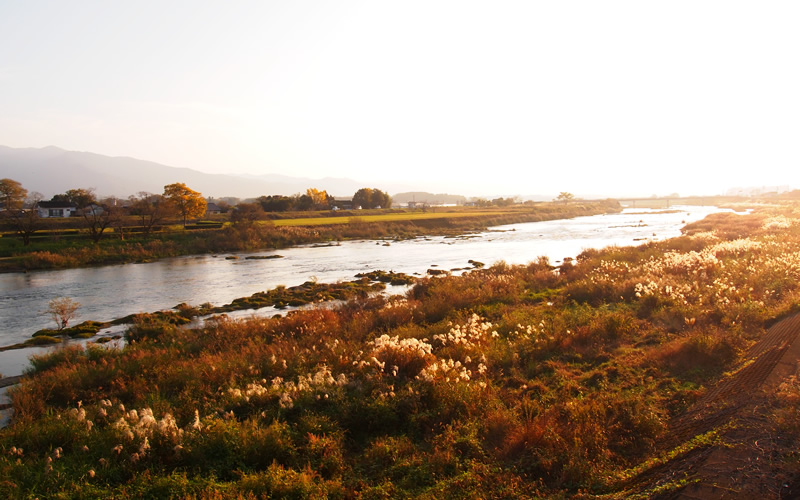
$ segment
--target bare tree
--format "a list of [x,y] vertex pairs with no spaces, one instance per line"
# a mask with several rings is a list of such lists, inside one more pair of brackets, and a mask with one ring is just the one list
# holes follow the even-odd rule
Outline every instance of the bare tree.
[[69,323],[76,315],[76,311],[80,307],[80,303],[68,297],[55,298],[49,302],[47,312],[51,315],[52,319],[56,322],[58,330],[62,330],[67,327]]
[[89,230],[92,240],[96,243],[100,240],[104,231],[108,228],[114,225],[120,215],[120,211],[114,203],[112,199],[102,201],[98,201],[92,189],[71,189],[66,192],[67,198],[77,206],[78,212],[84,219],[86,226]]
[[566,204],[574,199],[574,195],[572,193],[566,192],[561,192],[558,196],[556,200],[561,201]]
[[148,238],[155,227],[161,224],[165,219],[174,215],[177,213],[174,205],[167,200],[163,195],[149,193],[142,191],[135,196],[131,196],[130,199],[132,214],[138,216],[145,238]]

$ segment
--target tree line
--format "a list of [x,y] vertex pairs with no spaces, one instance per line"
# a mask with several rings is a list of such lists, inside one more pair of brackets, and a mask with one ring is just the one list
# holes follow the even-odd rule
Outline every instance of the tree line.
[[[305,193],[292,196],[274,195],[258,197],[255,202],[259,204],[264,212],[284,212],[293,211],[326,210],[338,208],[340,203],[325,191],[321,191],[311,187]],[[392,200],[388,194],[378,189],[370,188],[361,188],[354,195],[352,199],[353,208],[371,209],[378,208],[391,208]]]
[[[188,220],[201,217],[206,213],[207,203],[202,194],[189,188],[183,182],[165,185],[163,194],[156,194],[141,192],[124,200],[113,197],[99,198],[91,188],[75,188],[54,196],[48,202],[61,202],[74,208],[74,216],[80,217],[92,240],[97,243],[109,228],[114,228],[120,237],[124,237],[126,230],[130,230],[130,217],[135,217],[144,236],[148,237],[154,228],[169,218],[181,217],[185,228]],[[43,222],[38,209],[44,197],[38,192],[29,192],[18,182],[8,178],[0,180],[0,213],[3,222],[20,236],[25,246],[29,245],[31,238],[35,232],[43,228]]]
[[[148,238],[155,229],[169,220],[180,218],[185,229],[189,220],[204,217],[208,203],[201,193],[190,188],[183,183],[174,183],[165,186],[162,195],[142,191],[125,199],[112,197],[100,198],[89,188],[75,188],[54,196],[48,202],[64,202],[74,208],[74,216],[80,217],[89,235],[97,243],[108,229],[113,228],[116,235],[122,238],[131,230],[131,218],[135,218],[138,224],[136,231]],[[0,219],[6,228],[15,232],[22,240],[25,246],[30,245],[31,237],[44,226],[38,210],[39,204],[44,201],[40,192],[29,192],[19,182],[6,178],[0,180]],[[341,207],[335,198],[322,189],[310,188],[304,194],[292,196],[271,195],[258,197],[254,202],[237,204],[231,212],[231,221],[236,224],[263,218],[265,212],[328,210]],[[356,192],[352,200],[352,208],[391,208],[391,197],[379,189],[363,188]]]

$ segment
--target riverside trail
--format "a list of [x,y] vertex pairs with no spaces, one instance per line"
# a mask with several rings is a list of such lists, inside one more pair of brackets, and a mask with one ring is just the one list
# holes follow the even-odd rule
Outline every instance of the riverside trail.
[[775,323],[756,344],[751,347],[738,366],[725,378],[712,387],[686,412],[674,419],[670,427],[668,447],[675,448],[697,436],[717,429],[721,438],[718,444],[689,451],[647,472],[635,482],[646,485],[651,489],[680,478],[689,484],[684,488],[655,498],[677,500],[763,498],[800,498],[800,481],[776,473],[778,463],[787,450],[783,450],[781,440],[770,421],[771,401],[782,383],[797,372],[800,355],[800,314],[796,314]]

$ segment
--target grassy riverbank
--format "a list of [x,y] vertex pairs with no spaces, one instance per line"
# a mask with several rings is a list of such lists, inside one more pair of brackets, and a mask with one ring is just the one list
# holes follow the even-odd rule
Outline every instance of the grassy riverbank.
[[403,239],[426,235],[449,235],[482,230],[495,225],[556,219],[620,211],[619,203],[612,201],[601,202],[545,203],[494,209],[472,209],[463,207],[437,208],[435,212],[404,211],[400,210],[343,212],[331,217],[330,212],[320,213],[315,217],[299,216],[235,226],[221,220],[195,226],[190,231],[173,227],[168,231],[156,233],[149,239],[144,239],[141,235],[129,234],[122,240],[112,234],[95,245],[75,228],[62,228],[53,230],[44,237],[34,239],[28,248],[11,235],[4,235],[0,240],[0,272],[65,268],[118,263],[141,262],[183,255],[283,248],[301,244],[320,243],[353,239]]
[[[74,326],[57,330],[45,328],[34,332],[31,338],[24,342],[12,345],[0,346],[0,352],[15,349],[52,344],[59,344],[70,338],[90,339],[103,329],[119,325],[133,325],[136,335],[129,333],[128,339],[138,340],[137,335],[147,335],[159,332],[165,328],[172,328],[187,324],[197,317],[225,314],[229,312],[273,307],[280,310],[290,307],[300,307],[334,301],[344,301],[359,297],[366,297],[385,289],[385,283],[397,285],[409,285],[416,282],[416,278],[400,273],[379,271],[357,275],[357,280],[347,282],[323,283],[311,281],[292,287],[279,286],[273,289],[256,293],[250,296],[234,299],[231,303],[219,306],[214,306],[208,303],[197,306],[192,306],[182,303],[171,309],[147,313],[138,313],[104,322],[88,320]],[[108,336],[99,338],[96,342],[104,343],[114,339]]]
[[[789,205],[760,209],[749,215],[717,214],[686,228],[684,237],[634,247],[587,251],[555,270],[544,258],[525,266],[496,265],[459,276],[424,278],[404,297],[358,299],[336,309],[299,311],[282,318],[214,321],[201,330],[189,331],[150,324],[145,336],[132,329],[133,342],[124,349],[66,349],[35,358],[29,378],[10,392],[17,419],[0,433],[0,497],[149,498],[510,498],[562,497],[644,498],[675,490],[691,480],[662,468],[674,457],[723,442],[725,424],[677,443],[669,439],[672,422],[718,380],[730,376],[743,354],[775,320],[800,310],[800,207]],[[797,415],[800,383],[790,377],[770,402],[769,418],[761,424],[784,439],[770,473],[798,474],[800,467],[792,454],[800,443]]]

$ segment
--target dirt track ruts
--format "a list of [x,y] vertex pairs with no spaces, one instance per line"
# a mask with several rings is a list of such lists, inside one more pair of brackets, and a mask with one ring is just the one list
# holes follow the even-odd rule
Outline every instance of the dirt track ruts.
[[[715,429],[720,430],[725,444],[696,449],[648,472],[640,480],[651,485],[685,477],[689,485],[679,490],[657,496],[664,499],[696,500],[752,498],[800,498],[799,479],[786,474],[780,450],[780,439],[769,419],[769,402],[779,385],[788,377],[796,373],[800,359],[800,313],[775,323],[745,355],[737,370],[710,389],[686,412],[672,421],[666,446],[674,448],[697,436]],[[719,427],[729,422],[734,424],[727,428]]]
[[742,407],[751,401],[753,393],[761,387],[789,349],[797,340],[800,333],[800,313],[780,321],[771,327],[757,344],[748,351],[737,372],[721,381],[703,396],[685,413],[674,421],[671,427],[671,442],[680,443],[694,436],[710,431],[726,421]]

